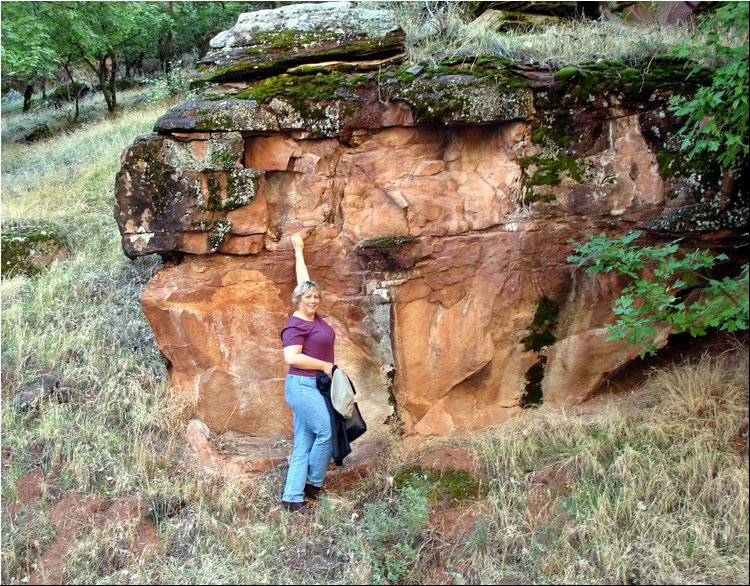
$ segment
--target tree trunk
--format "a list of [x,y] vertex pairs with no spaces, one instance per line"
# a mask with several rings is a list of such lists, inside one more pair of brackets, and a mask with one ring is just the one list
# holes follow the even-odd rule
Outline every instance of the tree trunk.
[[142,78],[143,76],[143,64],[144,54],[142,53],[138,55],[130,58],[125,57],[125,76],[129,79],[134,79],[139,73]]
[[164,54],[165,58],[165,72],[168,86],[171,86],[172,57],[173,32],[169,30],[165,42]]
[[117,65],[116,56],[114,53],[110,53],[109,57],[110,61],[109,81],[110,87],[110,91],[112,106],[109,110],[114,111],[117,105],[116,84]]
[[100,56],[98,62],[98,66],[94,67],[90,62],[89,65],[95,71],[100,83],[102,92],[109,112],[113,112],[116,108],[116,60],[111,52],[106,55]]
[[[76,92],[75,90],[75,114],[73,120],[73,122],[77,121],[79,114],[79,99],[81,94],[83,90],[83,86],[82,84]],[[75,83],[73,78],[69,67],[70,59],[68,59],[68,62],[63,65],[63,69],[64,69],[67,75],[72,86],[75,88]]]
[[173,1],[168,1],[168,10],[170,19],[169,22],[169,28],[167,32],[164,48],[165,68],[165,73],[168,87],[172,88],[172,75],[171,77],[172,70],[173,48],[173,32],[172,28],[173,24]]
[[95,69],[104,98],[107,105],[108,111],[112,111],[113,107],[108,85],[106,65],[106,56],[100,56],[98,60],[98,67]]
[[116,60],[114,54],[111,52],[105,55],[99,56],[98,61],[96,65],[84,57],[85,62],[98,78],[105,101],[109,112],[113,112],[116,107],[116,89],[115,85],[116,77]]
[[32,95],[33,97],[33,86],[28,83],[24,93],[24,99],[23,112],[27,112],[30,110]]
[[198,58],[199,60],[203,58],[206,54],[210,48],[210,41],[211,37],[207,36],[204,36],[197,40]]

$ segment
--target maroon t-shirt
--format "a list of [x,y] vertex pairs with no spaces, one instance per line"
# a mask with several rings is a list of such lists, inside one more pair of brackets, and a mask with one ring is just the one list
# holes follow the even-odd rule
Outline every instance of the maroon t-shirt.
[[[281,334],[282,346],[302,345],[302,354],[327,362],[334,363],[334,353],[335,333],[332,327],[316,314],[313,322],[291,315]],[[290,366],[289,373],[302,376],[315,377],[319,371],[315,370],[305,370]]]

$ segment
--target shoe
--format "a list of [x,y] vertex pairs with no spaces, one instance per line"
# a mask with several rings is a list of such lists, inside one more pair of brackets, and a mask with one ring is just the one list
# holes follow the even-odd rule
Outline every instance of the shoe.
[[281,500],[281,505],[282,509],[288,512],[309,512],[311,509],[306,502],[290,502]]
[[311,500],[317,500],[320,492],[323,488],[315,486],[311,484],[307,483],[304,488],[304,496]]

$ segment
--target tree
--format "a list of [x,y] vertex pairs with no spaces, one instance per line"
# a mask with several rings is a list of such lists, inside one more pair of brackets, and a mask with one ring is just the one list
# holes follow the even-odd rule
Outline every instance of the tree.
[[40,2],[4,2],[2,10],[2,47],[1,56],[3,85],[7,87],[15,87],[23,90],[24,96],[23,111],[28,111],[30,107],[34,84],[52,74],[61,63],[60,57],[55,49],[52,35],[47,22],[39,18],[38,9]]
[[158,56],[169,81],[174,56],[197,48],[200,56],[207,52],[210,39],[219,32],[233,25],[239,13],[277,6],[277,2],[13,2],[4,1],[2,13],[2,70],[4,86],[25,90],[26,97],[25,110],[29,107],[35,83],[51,75],[63,67],[71,80],[77,65],[83,65],[90,69],[99,81],[109,111],[116,109],[118,65],[122,62],[127,74],[147,57]]
[[274,2],[169,2],[156,3],[161,14],[151,27],[156,33],[156,51],[167,80],[168,85],[172,85],[172,68],[175,57],[196,48],[200,58],[208,51],[210,39],[220,32],[232,26],[240,13],[253,11],[273,7],[278,3]]
[[113,111],[117,105],[116,85],[119,59],[122,52],[147,45],[150,41],[152,26],[157,25],[160,18],[158,3],[144,2],[37,2],[36,13],[49,31],[56,31],[50,42],[51,49],[58,55],[58,60],[64,63],[81,63],[90,68],[99,81],[108,110]]
[[175,49],[177,53],[189,51],[193,48],[197,49],[199,57],[203,57],[208,51],[210,40],[218,33],[234,25],[239,14],[246,12],[253,12],[261,9],[274,8],[283,3],[275,2],[220,2],[176,2],[174,6],[174,18],[176,35],[175,42]]

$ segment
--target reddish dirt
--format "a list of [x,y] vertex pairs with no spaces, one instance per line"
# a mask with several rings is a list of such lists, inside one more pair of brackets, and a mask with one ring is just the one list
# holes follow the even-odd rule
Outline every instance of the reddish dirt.
[[13,519],[21,508],[27,506],[32,505],[42,497],[44,484],[46,484],[46,477],[43,471],[39,470],[33,470],[20,478],[16,485],[16,499],[10,503],[3,502],[3,515],[9,519]]
[[480,472],[478,463],[475,456],[471,451],[461,448],[451,448],[442,450],[428,454],[420,458],[416,463],[417,466],[426,467],[440,470],[445,469],[465,470],[473,476],[477,476]]
[[527,478],[530,485],[527,497],[527,505],[530,517],[531,526],[536,529],[541,525],[554,510],[557,500],[567,491],[571,481],[560,467],[555,467],[530,473]]
[[118,540],[119,548],[115,550],[108,542],[103,548],[98,554],[102,559],[101,563],[107,563],[112,566],[112,570],[126,569],[129,564],[137,560],[147,559],[157,553],[161,547],[154,525],[146,515],[148,508],[145,502],[137,497],[127,496],[108,501],[97,496],[70,493],[52,509],[50,522],[55,532],[55,537],[42,553],[39,561],[29,577],[29,584],[65,584],[64,565],[69,558],[77,539],[83,534],[114,531],[122,532],[127,538]]

